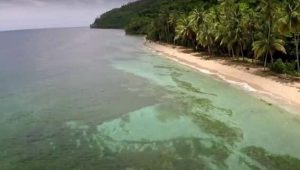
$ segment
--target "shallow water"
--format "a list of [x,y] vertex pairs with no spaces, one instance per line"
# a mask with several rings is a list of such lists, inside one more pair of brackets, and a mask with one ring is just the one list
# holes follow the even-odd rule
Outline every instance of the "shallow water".
[[247,92],[211,76],[200,73],[159,56],[143,46],[143,38],[127,36],[120,30],[92,30],[84,28],[60,29],[0,32],[0,169],[7,170],[23,169],[27,170],[42,169],[155,169],[238,169],[300,169],[300,118]]

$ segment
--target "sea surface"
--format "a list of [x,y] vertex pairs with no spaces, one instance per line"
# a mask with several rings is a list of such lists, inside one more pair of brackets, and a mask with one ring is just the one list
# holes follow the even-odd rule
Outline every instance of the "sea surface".
[[266,102],[253,94],[210,75],[199,72],[158,55],[145,47],[143,37],[126,36],[122,30],[91,30],[87,28],[74,28],[70,29],[53,29],[0,32],[0,170],[164,170],[227,170],[267,169],[294,170],[300,169],[300,117],[295,113],[289,113],[276,104]]

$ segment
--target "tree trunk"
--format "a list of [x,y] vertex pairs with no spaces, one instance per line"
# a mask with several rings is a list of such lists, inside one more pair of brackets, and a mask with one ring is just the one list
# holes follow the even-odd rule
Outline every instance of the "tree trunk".
[[[270,45],[271,31],[271,18],[268,23],[268,46],[269,50],[272,50],[270,49]],[[271,64],[273,64],[273,55],[271,53],[270,51],[270,54],[271,60]]]
[[297,71],[300,72],[300,64],[299,61],[300,63],[299,56],[299,47],[298,49],[299,45],[299,35],[296,35],[295,38],[296,53],[297,63]]
[[274,63],[273,58],[273,53],[270,51],[271,64],[273,64]]
[[192,45],[194,50],[196,51],[197,49],[197,45],[196,41],[192,39]]
[[240,51],[242,56],[243,62],[245,60],[243,50],[241,43],[239,43],[240,47]]
[[169,43],[169,39],[168,34],[169,36],[168,32],[168,28],[165,28],[165,37],[166,35],[165,40],[166,41]]
[[239,60],[240,55],[240,51],[239,47],[238,47],[235,53],[238,60]]
[[235,58],[234,50],[233,47],[231,47],[232,57]]
[[[254,40],[254,31],[251,31],[251,42],[252,40],[251,44],[253,44]],[[251,51],[252,55],[252,63],[254,63],[254,55]]]
[[270,52],[271,64],[275,63],[274,62],[273,56],[272,52]]
[[170,32],[170,27],[168,23],[167,24],[167,33],[168,31],[167,39],[168,43],[171,43],[172,39],[171,41]]
[[231,57],[231,50],[228,46],[227,49],[229,57]]
[[265,70],[267,63],[267,59],[268,53],[266,53],[264,61],[264,70]]
[[185,47],[189,47],[188,46],[189,43],[187,39],[182,40],[184,41]]

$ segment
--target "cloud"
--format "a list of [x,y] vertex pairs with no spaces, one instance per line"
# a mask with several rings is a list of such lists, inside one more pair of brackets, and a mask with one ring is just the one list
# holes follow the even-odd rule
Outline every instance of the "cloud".
[[118,5],[123,4],[134,0],[0,0],[0,4],[7,4],[22,5],[37,6],[56,5],[62,4],[67,5],[85,5],[89,6],[94,5],[112,5],[110,4]]
[[0,0],[0,30],[25,29],[37,28],[60,27],[88,26],[93,21],[95,17],[108,10],[122,5],[133,0]]

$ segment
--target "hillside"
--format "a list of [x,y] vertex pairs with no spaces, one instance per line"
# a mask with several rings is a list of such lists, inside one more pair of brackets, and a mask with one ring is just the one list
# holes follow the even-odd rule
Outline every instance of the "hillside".
[[240,57],[244,60],[246,58],[259,60],[264,66],[270,68],[277,73],[295,75],[295,70],[300,71],[300,54],[299,50],[300,40],[300,0],[212,0],[208,1],[202,0],[140,0],[110,11],[98,17],[90,27],[97,28],[124,28],[127,34],[145,34],[150,40],[170,43],[193,48],[194,50],[205,51],[212,56],[217,55],[229,56],[233,58]]
[[[153,19],[157,18],[157,17],[161,11],[173,11],[185,13],[191,10],[196,6],[203,4],[204,0],[145,0],[140,0],[135,2],[129,3],[119,8],[113,9],[103,14],[98,18],[96,18],[94,22],[91,26],[93,28],[109,28],[126,29],[127,33],[140,34],[144,34],[148,31],[147,29],[149,25]],[[208,2],[211,3],[217,1],[217,0]]]
[[143,1],[138,1],[130,3],[119,8],[113,9],[103,14],[98,18],[97,17],[95,21],[92,25],[93,28],[125,28],[125,26],[129,23],[131,19],[140,16],[148,16],[157,13],[157,5],[158,7],[161,1],[159,0],[141,0]]

